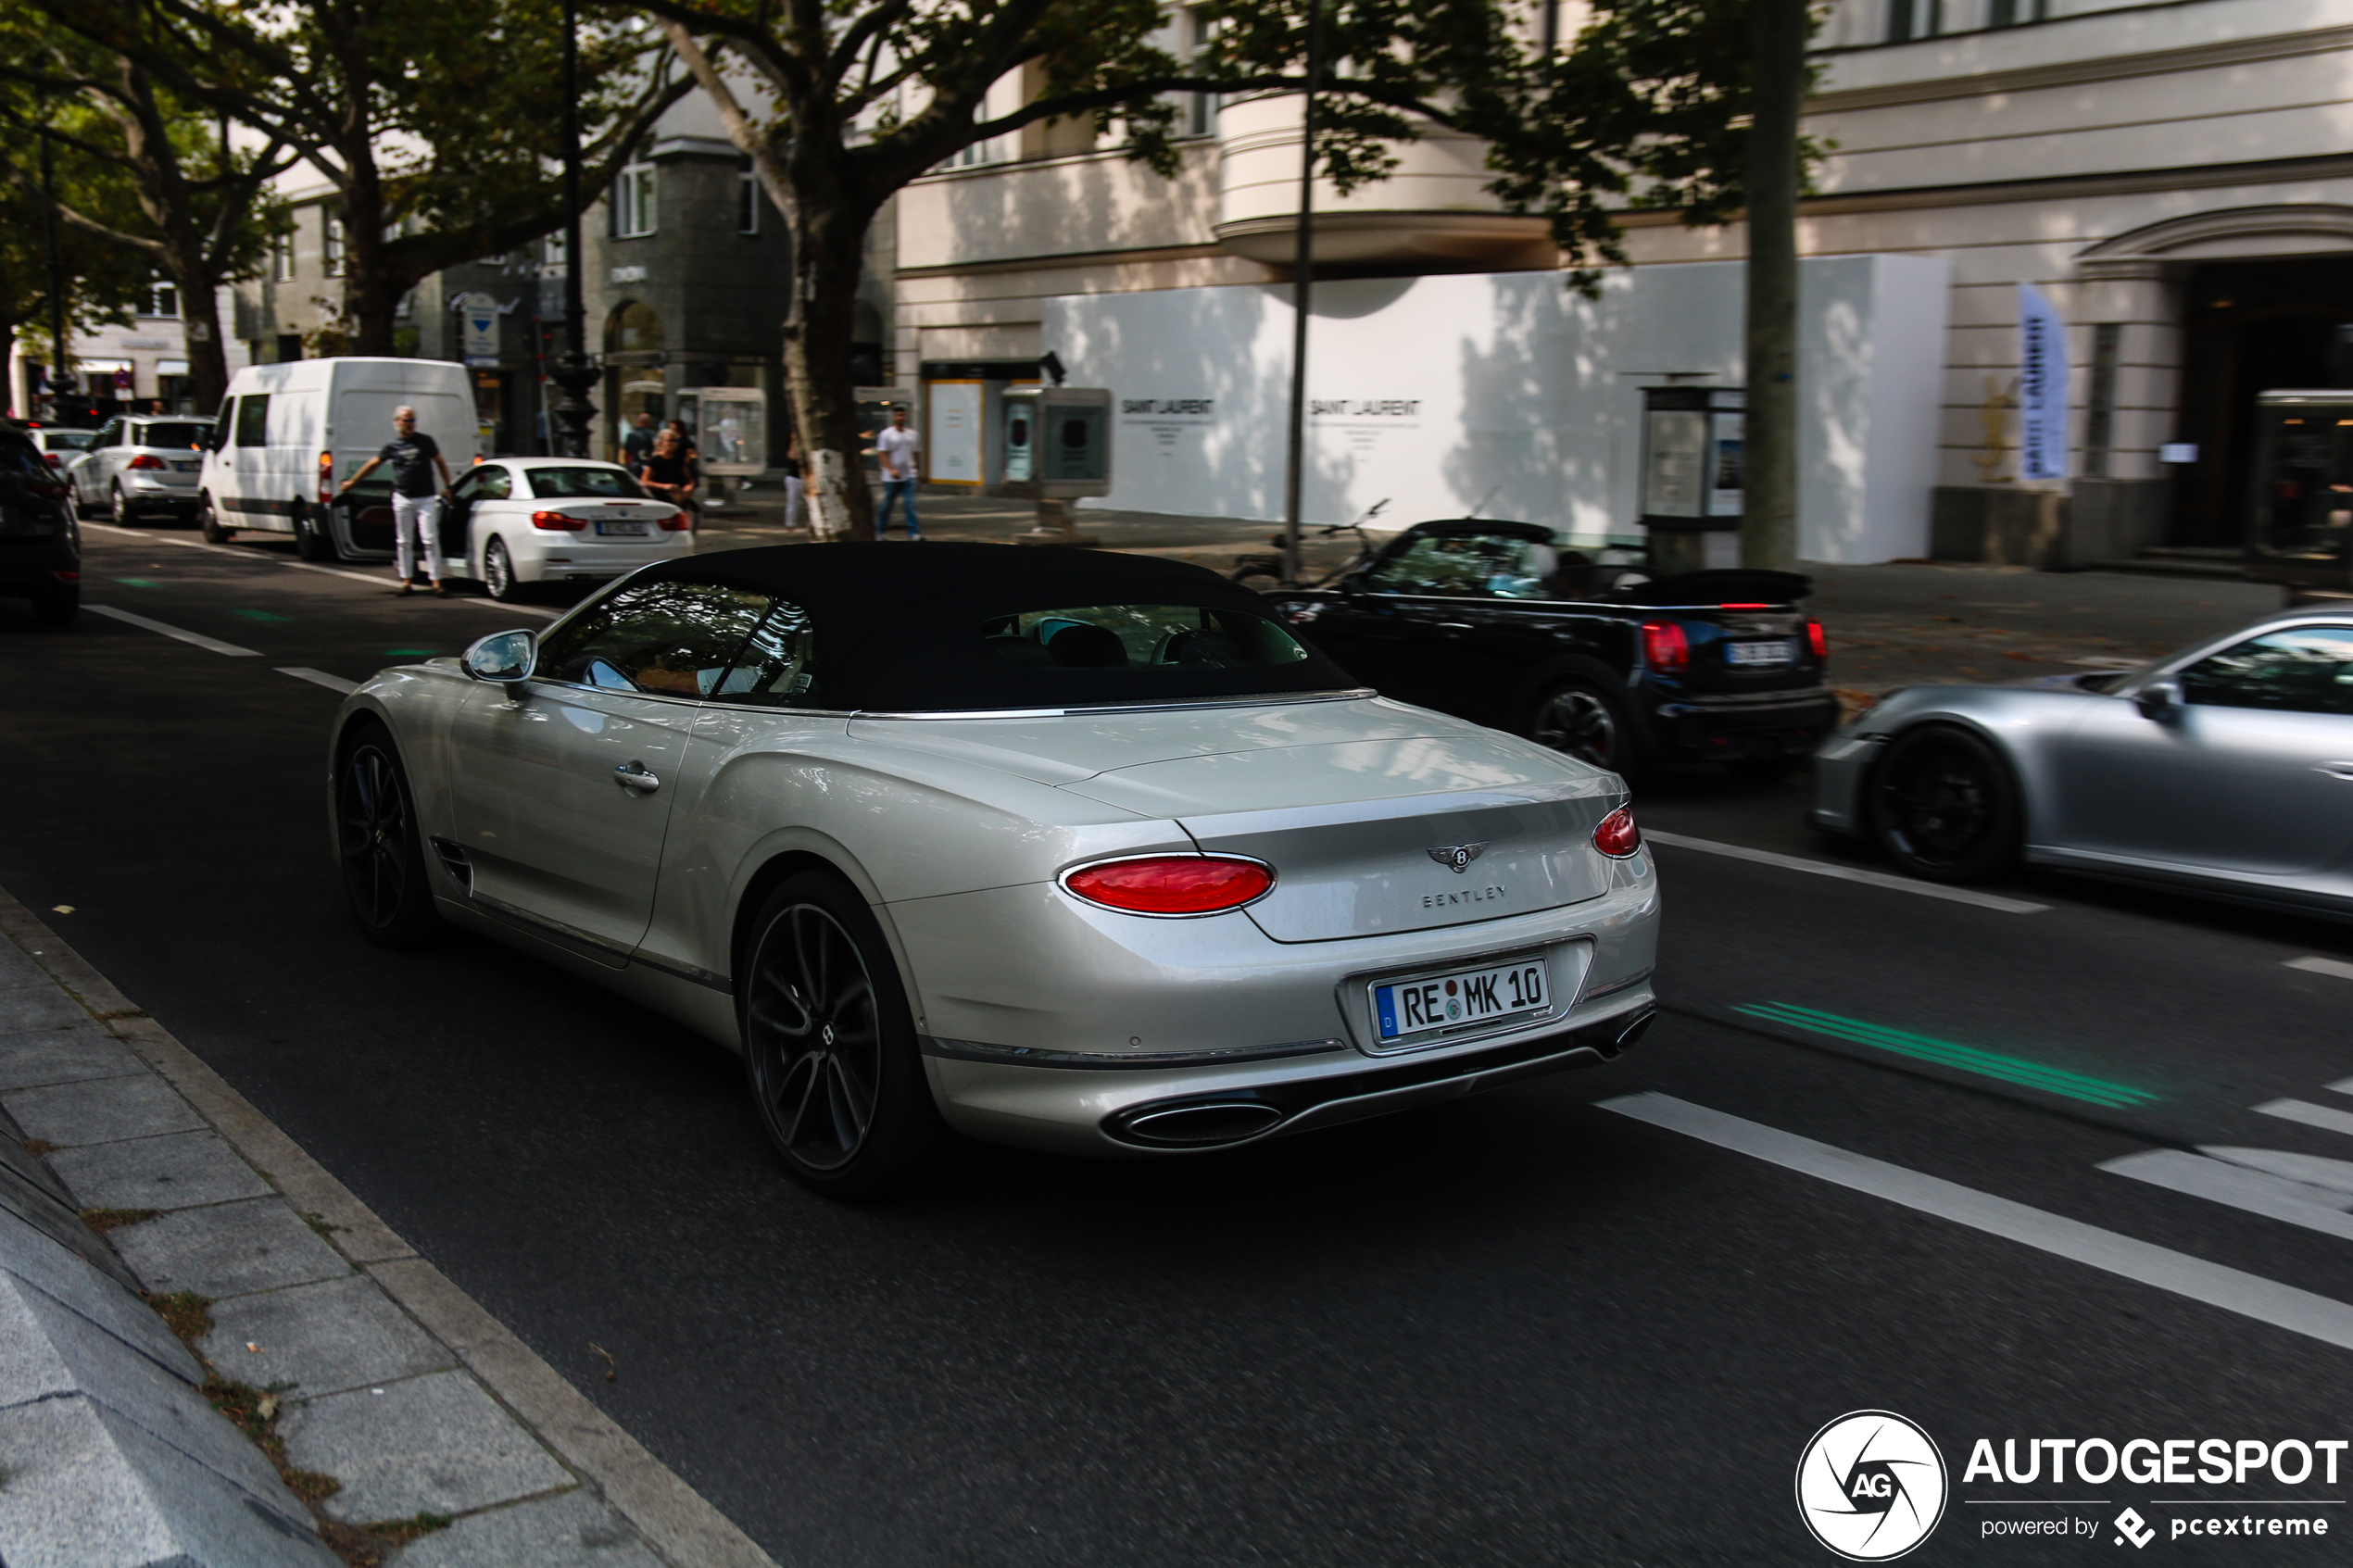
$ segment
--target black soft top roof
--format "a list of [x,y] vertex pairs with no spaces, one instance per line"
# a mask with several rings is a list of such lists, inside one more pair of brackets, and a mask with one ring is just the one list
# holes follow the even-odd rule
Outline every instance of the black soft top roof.
[[701,580],[749,588],[799,606],[812,620],[824,706],[880,711],[1063,707],[1344,690],[1360,684],[1310,646],[1305,659],[1281,665],[1232,668],[1195,665],[1100,669],[1014,664],[987,646],[988,621],[1026,611],[1125,603],[1196,606],[1269,618],[1266,600],[1202,568],[1154,558],[1071,548],[950,542],[871,543],[757,547],[682,558],[647,569],[630,581]]

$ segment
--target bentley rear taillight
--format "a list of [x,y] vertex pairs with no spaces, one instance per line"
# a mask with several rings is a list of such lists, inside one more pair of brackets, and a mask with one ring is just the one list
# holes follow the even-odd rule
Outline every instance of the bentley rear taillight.
[[1240,908],[1265,896],[1275,885],[1275,872],[1262,862],[1234,856],[1153,856],[1101,862],[1071,872],[1063,877],[1063,885],[1076,897],[1102,907],[1126,912],[1159,916],[1189,916],[1211,914]]
[[1673,673],[1687,670],[1690,660],[1690,650],[1687,635],[1681,624],[1671,621],[1653,620],[1642,623],[1641,630],[1645,664],[1656,671]]
[[1635,853],[1641,847],[1641,835],[1629,807],[1621,807],[1609,814],[1596,827],[1593,836],[1594,847],[1602,853],[1612,858],[1626,858]]

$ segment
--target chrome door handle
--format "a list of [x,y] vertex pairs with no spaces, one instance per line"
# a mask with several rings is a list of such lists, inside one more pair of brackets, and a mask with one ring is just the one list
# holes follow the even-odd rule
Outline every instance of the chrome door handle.
[[2353,759],[2316,763],[2312,770],[2341,779],[2353,781]]
[[647,771],[641,761],[633,761],[615,768],[616,783],[624,788],[645,794],[648,794],[660,788],[661,782],[658,776]]

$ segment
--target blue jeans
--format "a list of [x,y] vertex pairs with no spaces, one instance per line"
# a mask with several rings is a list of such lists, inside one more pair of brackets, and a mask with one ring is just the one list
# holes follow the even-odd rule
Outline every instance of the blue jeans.
[[883,483],[883,499],[876,521],[876,534],[878,538],[886,536],[895,502],[903,503],[908,538],[921,538],[915,495],[916,482],[912,480],[885,480]]

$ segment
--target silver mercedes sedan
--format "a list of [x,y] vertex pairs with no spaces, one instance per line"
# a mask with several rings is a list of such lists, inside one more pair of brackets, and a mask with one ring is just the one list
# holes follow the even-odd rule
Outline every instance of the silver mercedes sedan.
[[2005,685],[1924,685],[1895,692],[1824,744],[1816,759],[1816,827],[1872,839],[1908,872],[1943,882],[1989,879],[2018,859],[2277,906],[2342,915],[2353,914],[2353,604],[2281,611],[2130,671],[2041,678]]
[[498,938],[661,1010],[740,1053],[760,1118],[792,1173],[846,1198],[899,1186],[921,1173],[949,1132],[1078,1154],[1198,1152],[1361,1118],[1617,1056],[1650,1022],[1659,890],[1619,778],[1506,734],[1377,697],[1267,617],[1260,596],[1184,564],[1099,552],[940,543],[757,548],[679,559],[635,571],[544,630],[498,633],[453,658],[384,671],[353,693],[338,716],[329,761],[336,857],[362,932],[396,947],[453,923]]

